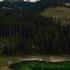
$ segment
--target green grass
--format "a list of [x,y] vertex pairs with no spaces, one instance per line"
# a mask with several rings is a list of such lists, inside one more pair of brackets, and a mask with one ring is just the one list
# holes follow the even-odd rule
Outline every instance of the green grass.
[[14,63],[21,59],[23,57],[19,56],[0,56],[0,65],[7,65],[9,61],[13,61],[11,62]]
[[54,63],[50,62],[46,63],[48,62],[40,62],[34,61],[36,62],[21,62],[13,65],[11,66],[15,69],[13,70],[70,70],[70,62],[58,62]]

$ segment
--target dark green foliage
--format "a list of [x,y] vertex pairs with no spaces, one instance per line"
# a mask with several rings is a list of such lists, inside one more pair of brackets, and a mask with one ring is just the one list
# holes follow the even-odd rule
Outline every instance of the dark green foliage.
[[10,68],[13,68],[15,70],[28,70],[26,69],[31,70],[69,70],[70,68],[70,62],[47,62],[49,63],[45,62],[37,62],[39,61],[35,62],[30,62],[32,61],[28,62],[22,62],[11,65],[10,64]]
[[[0,50],[1,50],[0,52],[4,54],[20,54],[18,53],[27,54],[65,54],[65,53],[69,54],[70,52],[70,35],[69,37],[70,33],[70,24],[68,25],[61,26],[61,21],[55,22],[56,18],[54,21],[53,17],[46,17],[46,18],[41,16],[37,16],[25,17],[15,16],[10,14],[10,16],[6,15],[8,16],[2,15],[0,18],[0,38],[1,42],[0,46],[2,43],[3,47]],[[5,40],[7,41],[4,41]]]

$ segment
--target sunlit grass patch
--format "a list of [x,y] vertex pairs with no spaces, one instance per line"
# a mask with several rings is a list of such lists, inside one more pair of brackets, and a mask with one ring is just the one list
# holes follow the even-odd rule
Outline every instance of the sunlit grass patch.
[[49,16],[53,17],[51,16],[61,17],[70,16],[70,8],[62,7],[63,6],[59,6],[55,7],[51,7],[47,9],[46,9],[42,12],[40,13],[41,15],[47,17],[45,16],[51,17]]

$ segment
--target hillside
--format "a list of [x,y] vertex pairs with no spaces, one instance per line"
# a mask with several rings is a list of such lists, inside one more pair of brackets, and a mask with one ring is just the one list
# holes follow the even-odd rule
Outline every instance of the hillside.
[[46,9],[42,12],[40,14],[45,17],[49,16],[53,17],[51,16],[58,17],[66,17],[64,16],[70,17],[70,8],[65,7],[61,6],[57,6],[55,7],[51,7],[47,9]]

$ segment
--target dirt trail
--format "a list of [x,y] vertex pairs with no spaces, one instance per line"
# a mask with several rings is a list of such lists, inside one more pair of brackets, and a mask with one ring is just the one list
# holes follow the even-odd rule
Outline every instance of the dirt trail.
[[24,57],[17,57],[17,60],[15,62],[11,61],[11,63],[9,64],[11,64],[24,61],[35,61],[33,60],[41,61],[54,62],[55,62],[68,61],[70,61],[70,58],[63,56],[28,56]]
[[12,70],[10,69],[9,69],[9,65],[20,62],[25,61],[35,61],[33,60],[41,61],[54,62],[69,61],[70,61],[70,58],[63,56],[25,56],[21,57],[17,56],[15,60],[14,58],[14,62],[12,59],[10,59],[3,65],[0,64],[0,70]]

